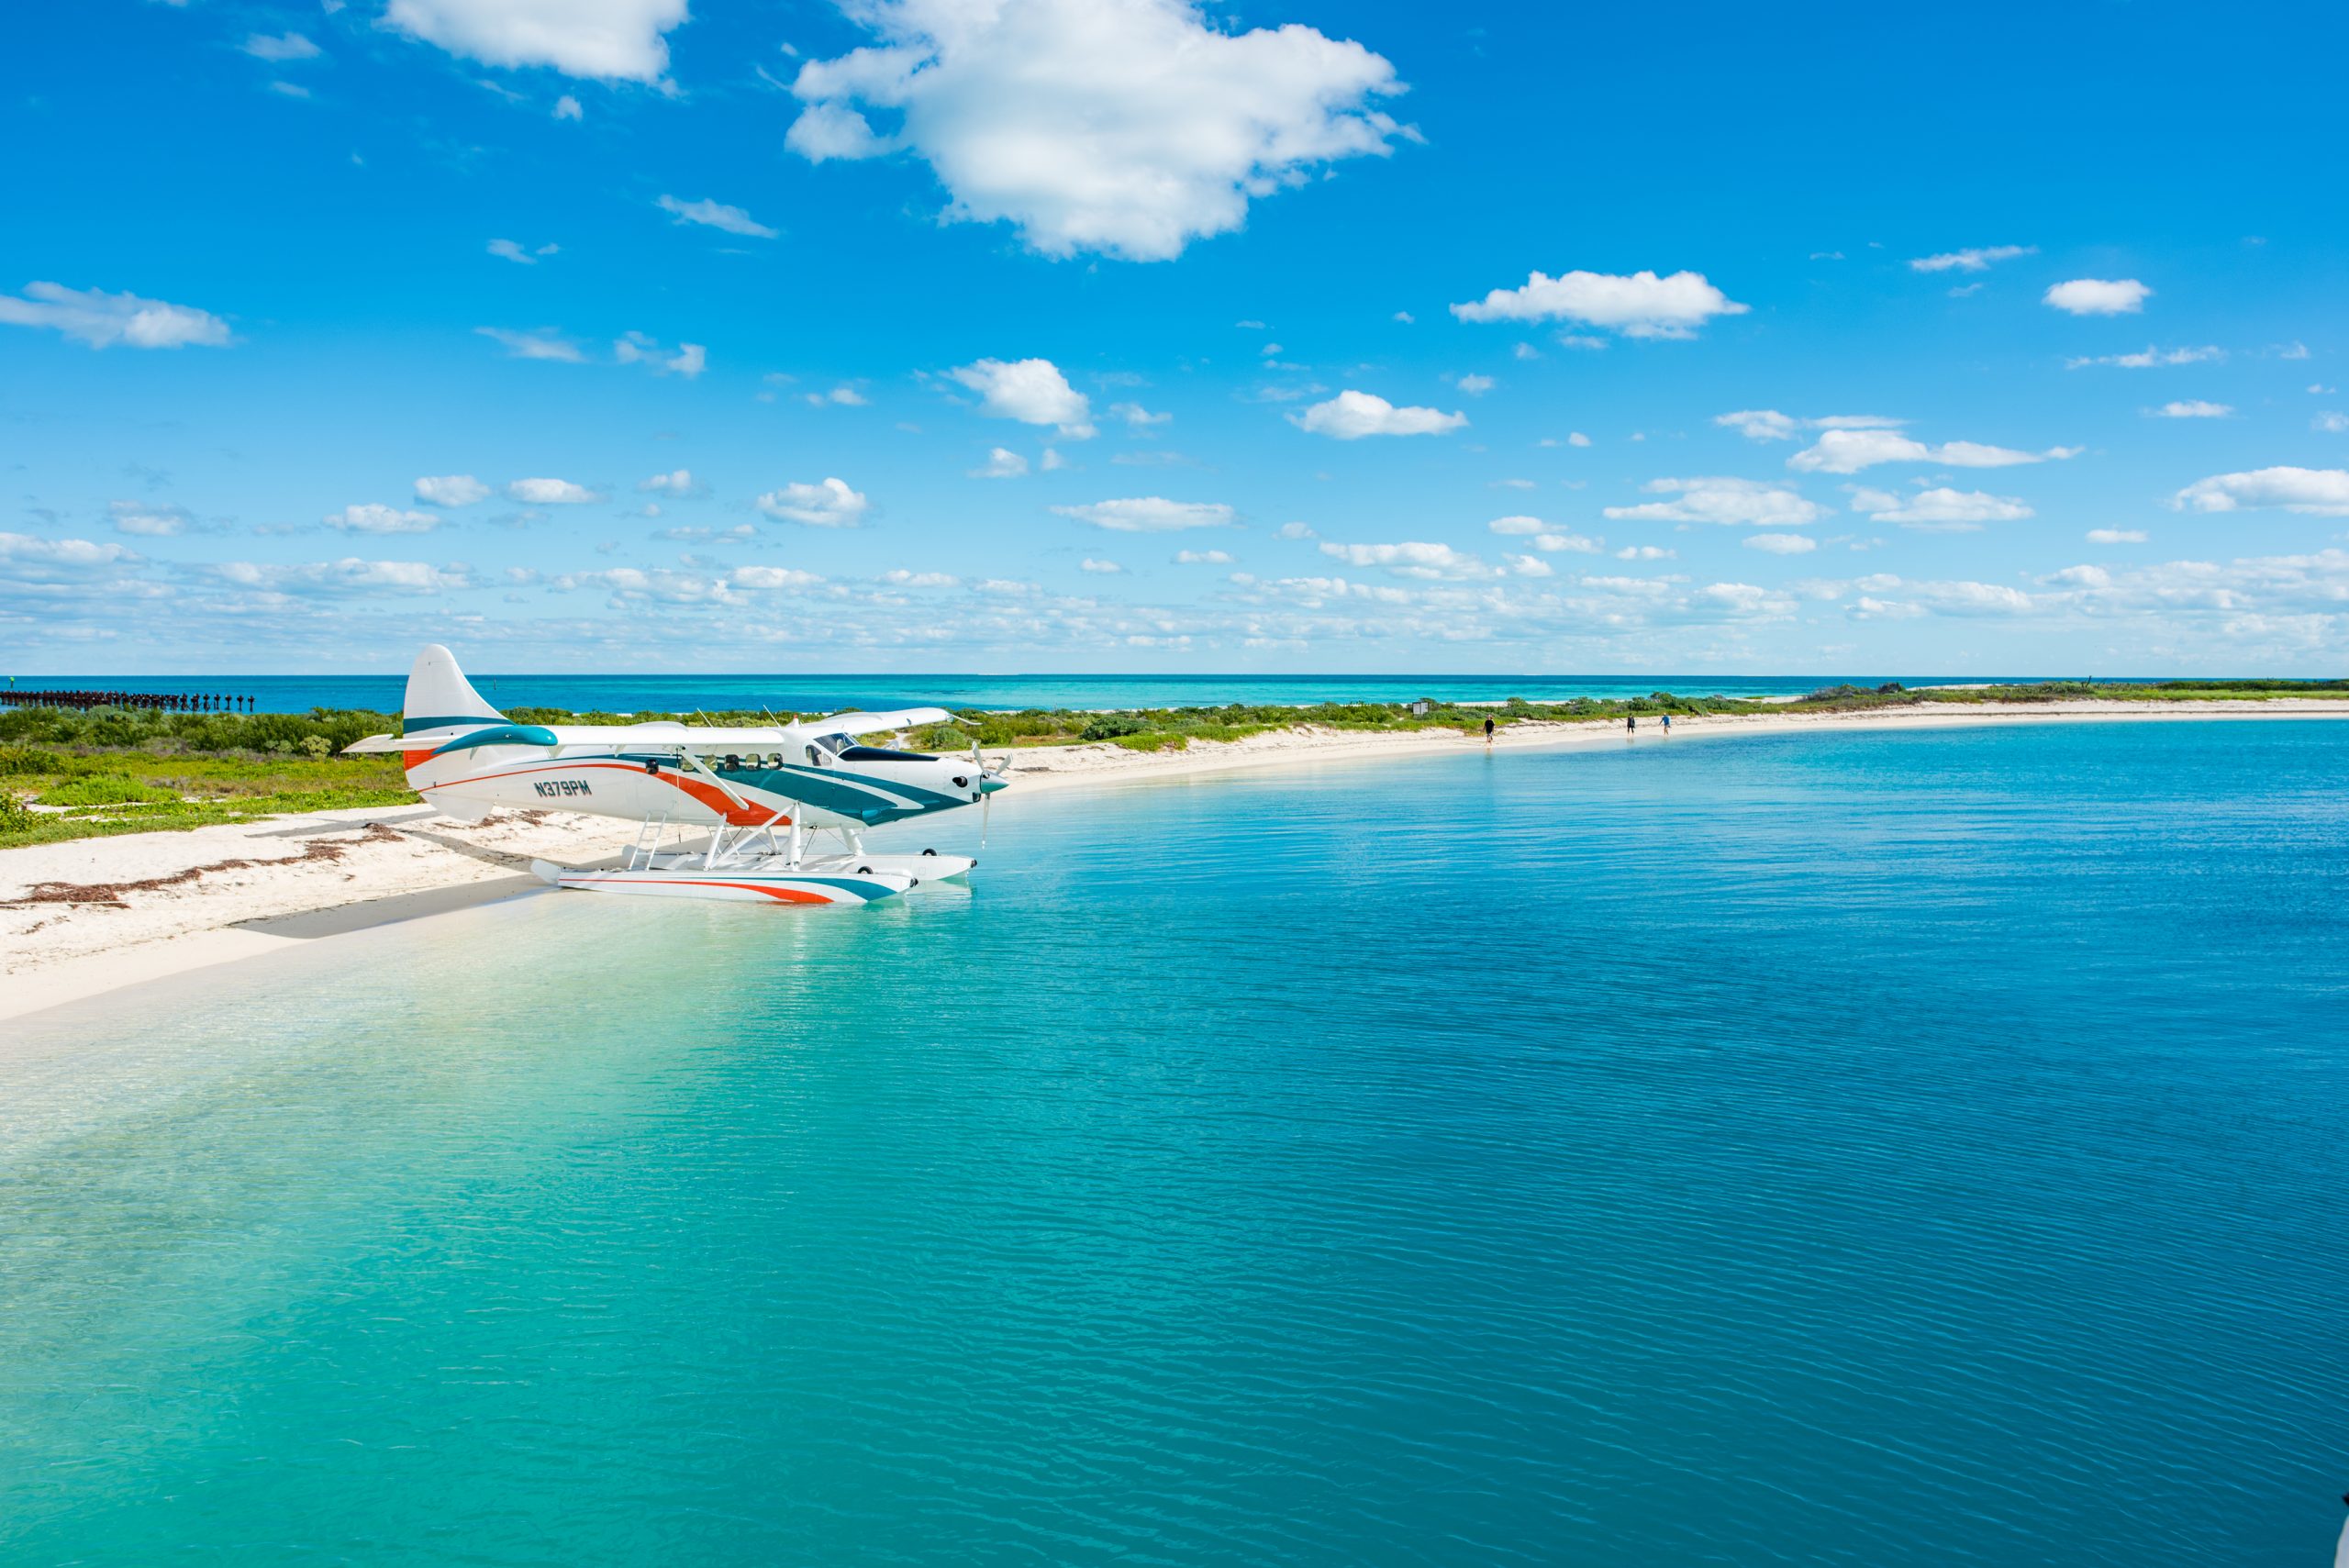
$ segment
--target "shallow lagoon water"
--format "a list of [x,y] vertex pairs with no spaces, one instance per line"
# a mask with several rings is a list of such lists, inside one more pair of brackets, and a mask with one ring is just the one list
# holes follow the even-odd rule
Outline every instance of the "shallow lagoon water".
[[0,1048],[0,1561],[559,1563],[2288,1563],[2325,1562],[2349,1465],[2349,724],[2214,722],[1664,740],[1003,796],[977,884],[865,911],[780,911],[544,895],[355,937],[41,1017]]

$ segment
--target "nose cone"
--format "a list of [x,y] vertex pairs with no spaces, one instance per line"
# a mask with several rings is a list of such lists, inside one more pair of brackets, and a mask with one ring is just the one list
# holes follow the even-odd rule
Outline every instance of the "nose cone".
[[993,775],[982,775],[976,783],[974,788],[983,795],[989,795],[1008,787],[1008,781]]

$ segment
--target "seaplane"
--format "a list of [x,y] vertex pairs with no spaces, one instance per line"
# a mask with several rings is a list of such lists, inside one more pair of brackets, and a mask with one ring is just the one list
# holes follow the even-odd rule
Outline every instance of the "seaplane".
[[863,741],[957,718],[942,707],[848,713],[742,728],[655,721],[617,726],[549,726],[512,722],[476,692],[448,649],[435,643],[420,652],[406,681],[400,734],[370,736],[345,748],[347,753],[399,753],[410,785],[444,815],[471,823],[500,809],[560,810],[639,821],[639,835],[617,868],[571,869],[534,861],[533,872],[560,889],[785,905],[858,905],[902,895],[919,884],[968,875],[974,858],[934,852],[872,853],[864,846],[868,828],[981,803],[1006,786],[1009,755],[932,755]]

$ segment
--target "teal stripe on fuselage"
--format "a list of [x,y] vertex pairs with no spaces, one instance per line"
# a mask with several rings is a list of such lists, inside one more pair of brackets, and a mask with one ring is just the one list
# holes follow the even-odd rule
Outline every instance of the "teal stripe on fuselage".
[[871,824],[907,818],[965,802],[919,787],[829,771],[787,765],[780,769],[717,769],[718,776],[730,784],[743,784]]

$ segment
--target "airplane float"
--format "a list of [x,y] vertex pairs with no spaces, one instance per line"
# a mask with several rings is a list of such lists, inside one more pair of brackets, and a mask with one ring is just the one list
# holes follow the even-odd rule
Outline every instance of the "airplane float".
[[[975,860],[955,855],[870,853],[863,841],[865,829],[978,803],[1005,787],[1009,758],[930,754],[861,744],[857,738],[956,719],[942,707],[852,713],[764,727],[705,728],[665,720],[618,726],[546,726],[513,723],[474,691],[447,648],[429,644],[419,653],[406,683],[400,735],[374,735],[345,748],[351,753],[400,753],[409,784],[446,816],[473,822],[498,809],[554,809],[640,821],[639,836],[617,869],[572,870],[536,861],[532,870],[557,887],[595,892],[795,905],[860,904],[902,895],[921,883],[966,875]],[[663,847],[670,832],[709,828],[707,845]],[[814,852],[819,832],[837,836],[840,853]]]

